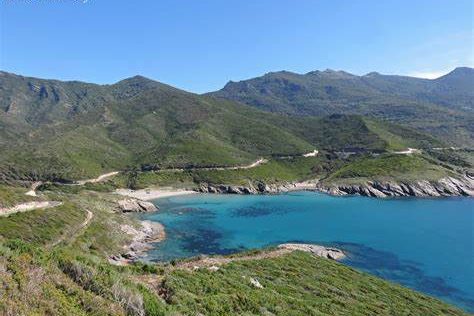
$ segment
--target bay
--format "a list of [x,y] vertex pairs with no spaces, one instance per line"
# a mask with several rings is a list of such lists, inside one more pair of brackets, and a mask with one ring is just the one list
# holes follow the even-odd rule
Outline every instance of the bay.
[[165,261],[205,254],[228,254],[244,250],[271,246],[287,242],[303,242],[335,246],[345,251],[349,255],[342,263],[447,301],[470,311],[474,311],[474,250],[473,246],[474,210],[474,200],[469,198],[423,199],[410,198],[394,199],[378,199],[363,197],[336,197],[310,192],[294,192],[280,195],[219,195],[201,194],[173,197],[154,201],[160,208],[160,212],[143,215],[144,219],[161,222],[166,226],[167,239],[148,252],[146,260]]

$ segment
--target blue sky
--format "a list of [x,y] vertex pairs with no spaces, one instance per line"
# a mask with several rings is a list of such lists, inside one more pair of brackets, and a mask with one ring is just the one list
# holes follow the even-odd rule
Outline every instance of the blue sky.
[[111,83],[132,75],[139,74],[194,92],[204,92],[219,89],[229,80],[240,80],[260,75],[270,71],[287,70],[303,73],[318,69],[340,69],[359,74],[375,71],[388,74],[402,74],[431,77],[445,73],[457,66],[473,66],[473,0],[401,0],[371,1],[358,0],[176,0],[125,1],[90,0],[0,0],[0,69],[31,76],[103,83]]

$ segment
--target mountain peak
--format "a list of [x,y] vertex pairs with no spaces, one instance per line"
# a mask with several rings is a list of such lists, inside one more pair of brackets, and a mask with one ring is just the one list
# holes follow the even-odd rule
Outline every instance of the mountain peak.
[[374,72],[370,72],[364,75],[364,77],[373,77],[382,75],[378,72],[372,71]]
[[457,67],[452,71],[445,75],[439,78],[447,77],[451,77],[456,76],[456,77],[463,76],[474,76],[474,68],[466,67]]
[[319,70],[309,72],[305,75],[312,76],[322,76],[330,78],[339,79],[346,79],[356,77],[356,76],[350,73],[340,70],[336,70],[330,69],[328,68],[323,71],[319,71]]
[[157,82],[153,80],[148,78],[141,75],[136,75],[119,81],[114,84],[114,85],[129,84],[142,84],[151,83],[155,83]]

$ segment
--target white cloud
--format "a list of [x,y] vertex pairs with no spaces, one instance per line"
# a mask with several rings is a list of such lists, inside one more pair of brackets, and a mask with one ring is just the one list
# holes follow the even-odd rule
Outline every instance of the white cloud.
[[440,77],[452,71],[452,69],[448,70],[438,71],[417,71],[411,72],[407,74],[409,76],[421,78],[430,79],[435,79]]

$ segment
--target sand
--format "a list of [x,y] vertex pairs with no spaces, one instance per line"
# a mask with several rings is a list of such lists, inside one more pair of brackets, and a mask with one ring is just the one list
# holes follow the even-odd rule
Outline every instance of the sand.
[[195,191],[184,189],[162,188],[149,188],[147,189],[138,190],[122,189],[117,189],[114,193],[122,195],[127,196],[142,200],[152,200],[160,198],[175,196],[181,195],[194,194],[198,193]]

